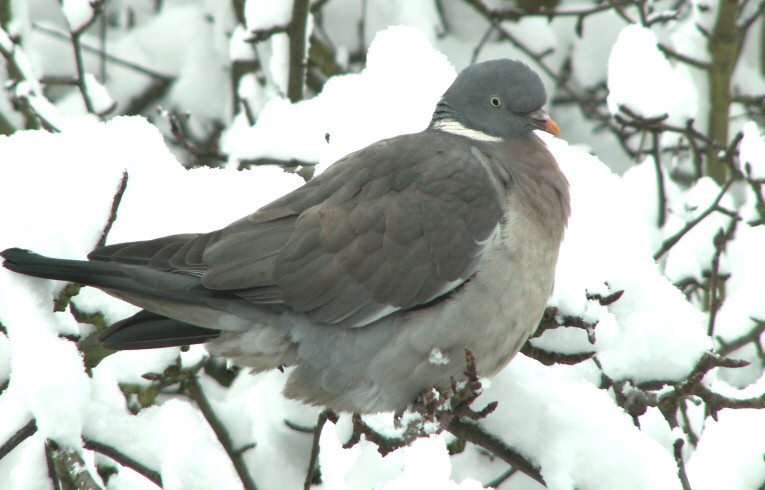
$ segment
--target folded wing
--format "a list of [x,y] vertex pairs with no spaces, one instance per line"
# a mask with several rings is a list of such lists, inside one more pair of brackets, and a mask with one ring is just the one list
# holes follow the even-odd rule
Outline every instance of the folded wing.
[[501,231],[503,195],[497,190],[504,186],[475,154],[466,138],[428,131],[383,141],[348,156],[303,187],[217,232],[199,235],[179,235],[148,241],[108,246],[92,252],[90,259],[147,266],[157,270],[197,275],[205,288],[263,305],[283,305],[308,315],[316,323],[355,327],[364,326],[392,312],[417,307],[448,294],[471,277]]

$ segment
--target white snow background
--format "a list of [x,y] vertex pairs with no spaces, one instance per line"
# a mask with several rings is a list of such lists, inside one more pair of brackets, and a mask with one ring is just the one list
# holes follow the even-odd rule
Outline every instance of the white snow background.
[[[166,145],[159,130],[142,117],[119,117],[103,122],[83,114],[74,96],[46,109],[62,132],[21,131],[0,140],[0,248],[21,247],[54,257],[83,258],[99,240],[124,170],[129,180],[108,243],[146,239],[182,232],[204,232],[224,226],[302,184],[303,179],[273,166],[236,171],[237,159],[264,157],[318,161],[318,172],[346,153],[385,137],[424,129],[437,99],[470,57],[469,24],[449,39],[435,36],[436,15],[431,2],[369,1],[371,43],[363,72],[330,79],[320,95],[292,105],[273,86],[243,85],[260,116],[251,128],[239,114],[223,132],[223,150],[232,157],[226,168],[184,168]],[[579,329],[558,329],[532,341],[534,345],[563,352],[595,351],[605,373],[614,380],[682,380],[714,342],[706,335],[707,315],[672,284],[682,278],[699,278],[713,255],[712,237],[730,221],[724,214],[712,213],[657,263],[651,257],[665,239],[710,205],[721,189],[707,178],[687,190],[668,186],[670,215],[664,228],[655,227],[657,200],[655,168],[649,157],[619,176],[596,156],[566,141],[567,127],[562,122],[563,140],[542,134],[571,183],[573,211],[558,266],[555,292],[550,303],[563,313],[598,322],[594,347]],[[20,276],[0,268],[0,320],[8,335],[0,334],[0,382],[9,381],[0,395],[0,445],[34,416],[39,430],[0,462],[0,489],[51,489],[43,448],[46,439],[81,450],[84,436],[112,446],[161,474],[166,489],[234,489],[242,488],[230,460],[197,408],[184,398],[161,396],[158,404],[132,416],[117,383],[149,384],[141,374],[162,371],[180,356],[183,367],[196,364],[205,354],[203,347],[114,353],[87,375],[75,344],[59,335],[86,335],[94,327],[78,323],[69,312],[52,313],[52,302],[65,284]],[[539,465],[549,489],[681,489],[672,446],[681,433],[671,431],[657,409],[649,408],[637,427],[600,385],[600,373],[593,362],[546,367],[522,355],[486,384],[478,405],[498,400],[498,409],[480,425]],[[240,375],[228,390],[203,375],[201,384],[238,446],[253,445],[244,458],[260,490],[302,488],[311,444],[310,435],[291,430],[284,422],[312,427],[319,410],[281,397],[285,374],[274,372],[254,376]],[[343,450],[351,422],[345,414],[335,426],[329,422],[321,436],[322,489],[478,489],[508,468],[472,446],[450,458],[446,445],[453,437],[442,433],[381,458],[371,442]],[[580,70],[607,71],[612,112],[622,103],[647,116],[667,111],[678,120],[696,116],[690,108],[698,97],[693,78],[667,61],[656,47],[656,34],[642,27],[620,25],[600,60],[583,61]],[[172,2],[165,15],[136,35],[153,40],[145,61],[191,79],[176,86],[170,100],[204,119],[226,113],[229,94],[208,93],[209,83],[194,84],[191,77],[208,71],[216,53],[241,54],[242,33],[232,33],[230,46],[217,45],[199,18],[224,9],[211,2]],[[695,452],[686,446],[687,470],[694,489],[754,490],[765,481],[765,410],[723,410],[716,422],[691,409],[691,424],[705,427]],[[727,340],[741,336],[765,315],[765,229],[740,222],[737,237],[723,257],[723,268],[732,278],[717,320],[716,334]],[[714,371],[706,377],[710,388],[733,397],[757,396],[765,386],[761,364],[740,372]],[[81,311],[102,311],[110,323],[131,314],[137,309],[86,287],[72,301]],[[765,144],[760,127],[748,121],[741,151],[754,176],[765,176]],[[247,2],[247,23],[263,29],[281,21],[291,2]],[[519,23],[519,32],[534,33],[538,48],[572,41],[555,32],[555,26],[532,19]],[[152,489],[157,486],[125,467],[107,483],[112,490]],[[87,21],[88,1],[64,1],[67,22],[78,26]],[[269,66],[276,84],[286,79],[284,53],[274,38]],[[129,97],[125,82],[105,87],[103,105]],[[520,57],[518,52],[504,44],[487,47],[481,58]],[[543,488],[529,478],[518,474],[500,487],[515,490]],[[724,198],[725,207],[751,212],[753,196],[742,190],[743,199]],[[622,298],[608,308],[587,296],[621,291]],[[643,83],[644,70],[659,70],[672,84]],[[334,22],[343,22],[342,9],[352,9],[350,0],[336,2]],[[83,458],[91,468],[104,458],[82,449]],[[390,413],[368,418],[376,426],[390,426]],[[679,26],[672,35],[679,38],[692,32]],[[590,37],[577,42],[595,51]],[[184,61],[166,62],[175,51]]]

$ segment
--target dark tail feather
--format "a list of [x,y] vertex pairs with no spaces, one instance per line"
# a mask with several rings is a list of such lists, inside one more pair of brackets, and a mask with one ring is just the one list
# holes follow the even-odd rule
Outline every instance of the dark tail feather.
[[[147,270],[144,274],[156,274],[156,276],[146,276],[142,282],[136,282],[130,274],[130,268],[135,266],[102,262],[70,260],[45,257],[27,250],[12,248],[0,253],[5,260],[3,266],[12,271],[26,275],[42,278],[73,282],[120,292],[131,292],[144,297],[164,299],[170,301],[189,302],[191,297],[186,287],[191,286],[198,282],[198,278],[174,274],[170,285],[177,286],[176,290],[165,288],[157,282],[169,275],[162,272]],[[166,347],[201,343],[219,336],[219,330],[200,327],[143,310],[142,312],[114,324],[100,335],[103,346],[115,350],[144,349]],[[197,293],[198,297],[203,300],[208,296],[214,296],[214,291],[206,295],[202,288]],[[152,285],[151,279],[156,279]]]
[[11,271],[35,277],[72,282],[107,290],[116,293],[130,293],[137,297],[152,298],[178,302],[193,303],[220,296],[218,292],[199,287],[200,279],[195,276],[183,274],[174,274],[153,270],[148,267],[106,262],[59,259],[46,257],[27,250],[12,248],[0,253],[5,260],[3,266]]
[[124,280],[125,275],[115,264],[51,258],[40,255],[30,251],[18,248],[10,248],[0,253],[5,260],[3,266],[7,269],[19,273],[40,278],[72,282],[100,287],[119,287]]
[[144,310],[128,318],[115,323],[103,332],[99,337],[103,346],[110,349],[120,350],[150,349],[203,343],[216,337],[220,334],[219,330],[200,327],[169,318]]

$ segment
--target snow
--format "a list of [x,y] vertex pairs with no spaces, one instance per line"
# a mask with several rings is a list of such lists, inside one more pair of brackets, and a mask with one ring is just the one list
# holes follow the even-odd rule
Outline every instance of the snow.
[[[750,333],[758,323],[765,320],[765,304],[762,300],[765,295],[765,277],[759,273],[751,273],[753,267],[756,272],[762,257],[763,243],[765,243],[765,228],[761,226],[755,227],[739,222],[736,233],[736,239],[730,243],[726,252],[730,278],[727,282],[725,299],[718,312],[715,324],[714,337],[718,340],[718,344],[729,343]],[[761,364],[757,361],[758,357],[751,344],[748,349],[740,349],[732,353],[732,357],[748,359],[754,361],[750,367],[739,370],[725,370],[726,379],[737,386],[742,387],[755,382],[762,374]]]
[[708,490],[724,488],[731,490],[747,490],[758,488],[765,478],[765,462],[763,462],[762,435],[765,431],[765,412],[760,410],[721,411],[717,421],[707,420],[705,427],[703,437],[687,465],[688,476],[694,483],[694,488],[700,490]]
[[446,445],[443,438],[432,436],[431,437],[418,439],[409,447],[404,450],[403,472],[397,477],[383,486],[383,490],[406,490],[414,488],[437,488],[447,490],[479,490],[483,488],[480,482],[472,479],[466,479],[458,484],[452,481],[449,477],[451,470],[451,465]]
[[1,384],[8,380],[10,373],[10,342],[7,336],[3,334],[0,334],[0,384]]
[[[704,271],[709,270],[715,252],[713,240],[716,234],[721,230],[725,230],[729,225],[731,218],[718,212],[713,212],[685,234],[681,240],[672,248],[667,257],[665,267],[665,272],[669,279],[676,282],[686,279],[694,279],[701,282]],[[721,187],[710,178],[705,177],[698,180],[679,202],[670,203],[670,218],[666,227],[667,236],[673,235],[681,230],[687,222],[696,218],[710,207],[721,192]],[[732,197],[726,194],[719,203],[723,208],[730,209],[734,208]]]
[[[557,139],[543,135],[571,184],[572,213],[558,262],[555,290],[551,302],[562,314],[585,317],[592,321],[600,321],[595,329],[597,340],[595,347],[606,373],[613,378],[643,381],[655,379],[678,379],[688,374],[695,365],[700,355],[712,346],[705,332],[705,318],[660,272],[639,233],[641,229],[623,218],[634,204],[628,200],[635,193],[626,191],[619,178],[594,157]],[[587,300],[587,293],[614,292],[624,290],[623,296],[607,309],[594,300]],[[649,208],[650,216],[655,212]]]
[[7,32],[4,29],[0,28],[0,47],[4,52],[8,53],[12,52],[14,48],[14,44]]
[[696,118],[695,108],[698,106],[696,88],[685,68],[681,66],[673,67],[658,48],[656,34],[652,31],[639,25],[635,24],[625,27],[620,33],[608,59],[608,108],[613,115],[618,113],[621,105],[645,117],[654,117],[667,114],[671,123],[684,126],[687,120]]
[[104,114],[114,109],[116,103],[109,94],[105,86],[100,83],[95,76],[89,73],[84,73],[84,81],[87,93],[96,114]]
[[290,23],[293,6],[293,0],[246,0],[244,10],[245,19],[247,27],[250,31],[266,30],[275,27],[286,26]]
[[[279,98],[267,103],[260,114],[257,122],[253,127],[235,126],[223,136],[223,149],[237,160],[265,158],[311,162],[321,162],[320,170],[347,154],[381,139],[403,133],[421,131],[429,122],[433,107],[455,76],[454,70],[444,55],[436,51],[419,30],[401,27],[393,27],[379,33],[370,46],[366,67],[361,73],[332,77],[317,97],[295,103]],[[402,113],[410,114],[407,118],[399,118]]]
[[94,8],[91,4],[91,0],[62,0],[62,10],[66,18],[70,28],[73,33],[76,33],[82,30],[92,19],[95,14]]
[[250,60],[253,56],[254,52],[252,45],[246,42],[249,34],[243,26],[237,25],[231,35],[229,51],[229,56],[232,61]]
[[[218,488],[235,489],[242,488],[225,453],[220,450],[219,443],[207,426],[200,413],[188,403],[180,400],[168,400],[160,406],[150,407],[141,411],[137,416],[130,415],[123,408],[95,398],[88,408],[88,419],[83,435],[104,444],[119,448],[124,454],[160,471],[164,489],[200,489]],[[207,469],[215,467],[215,472]]]
[[271,75],[275,83],[279,88],[282,94],[286,94],[288,89],[289,71],[289,36],[285,33],[274,34],[270,39],[271,49],[271,57],[268,67]]
[[[567,369],[561,366],[549,369],[526,357],[519,356],[493,379],[491,385],[484,390],[481,400],[500,402],[497,410],[480,423],[492,434],[501,434],[502,440],[541,465],[543,477],[549,489],[558,490],[578,488],[634,490],[659,488],[669,490],[681,488],[673,458],[667,450],[637,429],[628,415],[618,408],[607,394],[593,385],[567,373]],[[603,471],[603,468],[618,468],[618,471]]]
[[[100,235],[124,168],[129,172],[129,182],[110,238],[122,241],[148,238],[165,232],[202,231],[225,225],[300,184],[303,179],[272,168],[237,173],[206,168],[190,171],[183,169],[168,152],[158,131],[141,117],[120,117],[103,124],[69,120],[64,134],[53,134],[42,131],[20,132],[13,136],[0,138],[0,151],[8,165],[4,166],[0,187],[2,206],[15,212],[2,214],[0,247],[21,246],[55,256],[81,258],[91,249]],[[15,276],[3,269],[0,273],[0,316],[10,338],[11,384],[2,399],[17,397],[23,402],[18,407],[35,417],[40,433],[63,444],[79,447],[81,433],[101,418],[113,435],[114,413],[97,417],[89,413],[93,404],[92,383],[83,371],[82,360],[74,344],[57,336],[57,332],[71,333],[71,316],[50,313],[51,300],[64,284]],[[137,383],[144,372],[160,372],[177,357],[177,348],[153,351],[120,353],[105,360],[97,370],[112,370],[116,381]],[[168,488],[209,488],[215,485],[183,466],[197,457],[170,446],[163,453]],[[186,424],[204,427],[184,401],[183,408],[161,408],[172,412],[153,424],[166,425],[177,418],[163,433],[135,422],[135,428],[125,432],[126,438],[140,428],[140,434],[168,434]],[[200,460],[226,458],[214,448],[198,452]],[[97,309],[98,298],[76,300],[86,309]],[[35,181],[34,194],[20,189],[17,183]],[[183,449],[201,445],[198,434],[181,445]],[[61,155],[72,155],[66,165],[61,163]],[[7,431],[25,424],[25,420],[7,427]],[[19,420],[18,415],[10,414],[3,420]],[[209,433],[202,447],[212,445]],[[191,486],[192,479],[198,479],[199,486]],[[120,439],[115,444],[128,443]]]
[[[83,258],[99,240],[124,169],[129,180],[108,243],[217,229],[303,184],[301,178],[269,165],[235,172],[240,160],[267,158],[317,163],[320,172],[343,155],[383,138],[424,129],[438,98],[468,60],[485,27],[464,4],[444,3],[462,21],[440,39],[437,34],[439,20],[433,3],[368,1],[366,39],[360,40],[354,27],[361,8],[354,0],[328,2],[323,28],[334,33],[339,52],[349,54],[372,38],[363,70],[330,79],[320,94],[292,104],[282,96],[286,80],[285,36],[258,45],[258,57],[244,40],[247,35],[209,3],[168,2],[156,16],[136,7],[136,17],[147,21],[110,44],[116,53],[175,79],[162,104],[191,114],[192,129],[223,122],[221,149],[231,157],[226,168],[185,169],[172,154],[155,125],[140,117],[119,117],[103,122],[84,114],[76,92],[50,103],[36,79],[42,74],[70,74],[68,43],[56,49],[23,31],[24,52],[0,30],[2,49],[12,48],[26,79],[13,87],[62,132],[20,131],[0,141],[0,250],[15,245],[58,257]],[[671,446],[682,431],[672,431],[656,407],[640,417],[640,430],[601,386],[601,374],[630,383],[679,380],[688,374],[703,352],[749,333],[765,317],[764,228],[747,222],[758,218],[751,189],[732,189],[721,205],[747,214],[721,258],[722,271],[730,274],[712,338],[706,335],[707,317],[702,300],[689,301],[673,283],[688,279],[703,280],[713,258],[712,236],[730,220],[719,212],[708,216],[656,263],[652,258],[663,242],[706,209],[719,193],[719,185],[705,178],[686,188],[671,181],[669,165],[663,174],[668,208],[667,223],[659,228],[657,178],[653,158],[643,158],[620,177],[608,169],[613,151],[588,129],[563,127],[564,134],[586,135],[587,149],[541,133],[571,183],[573,212],[560,257],[551,305],[594,324],[594,346],[580,328],[556,329],[532,341],[535,346],[565,353],[594,352],[603,372],[594,361],[546,367],[522,355],[485,385],[476,406],[498,400],[498,409],[479,424],[539,465],[550,489],[680,489]],[[88,377],[75,344],[59,335],[91,334],[93,326],[79,324],[69,312],[51,313],[51,303],[64,284],[22,277],[0,269],[0,345],[0,403],[0,445],[34,417],[40,430],[0,461],[0,488],[50,488],[42,445],[48,437],[99,462],[113,462],[82,448],[82,436],[107,443],[162,474],[166,488],[242,488],[228,457],[199,411],[188,399],[168,393],[159,394],[156,405],[132,415],[119,383],[148,387],[144,373],[160,373],[179,359],[183,367],[195,366],[207,354],[201,345],[181,354],[177,348],[117,353],[104,359]],[[545,61],[554,66],[569,52],[574,58],[573,76],[588,87],[607,75],[612,113],[623,103],[645,117],[669,113],[671,122],[684,125],[686,117],[704,117],[697,81],[657,49],[657,39],[670,39],[675,47],[694,44],[695,28],[688,22],[660,31],[624,25],[610,14],[587,18],[583,40],[562,34],[563,24],[540,18],[506,26],[514,33],[532,33],[533,49],[557,48]],[[287,375],[276,371],[254,375],[244,372],[226,389],[202,372],[199,383],[238,448],[256,445],[242,454],[259,489],[300,488],[305,476],[312,436],[287,426],[313,427],[319,410],[280,396]],[[470,445],[460,454],[448,456],[449,434],[432,435],[382,458],[369,440],[344,450],[351,428],[350,415],[343,414],[337,424],[327,423],[321,435],[319,461],[324,489],[478,488],[507,470],[507,464]],[[687,441],[685,452],[692,488],[754,489],[765,480],[762,410],[721,410],[717,423],[689,402],[689,418],[701,441],[696,449]],[[731,354],[755,361],[748,369],[712,371],[705,380],[714,391],[736,398],[759,396],[765,384],[761,363],[752,345]],[[129,70],[113,67],[103,85],[87,77],[98,108],[123,107],[150,82]],[[103,312],[108,324],[135,313],[136,308],[87,287],[72,302],[81,312]],[[233,116],[227,59],[250,60],[259,59],[263,71],[246,75],[235,90],[248,101],[257,120],[251,127],[241,113]],[[292,6],[292,2],[247,1],[247,30],[284,25]],[[762,129],[747,121],[740,149],[742,160],[751,164],[753,178],[765,178]],[[113,490],[156,488],[143,477],[123,467],[107,484]],[[490,39],[479,58],[522,56],[503,40]],[[365,417],[366,422],[387,435],[401,434],[389,413]],[[542,488],[526,477],[514,476],[500,488],[513,490]],[[608,307],[587,295],[620,292],[624,295]],[[69,3],[72,21],[84,17],[85,2]],[[87,71],[95,73],[96,56],[86,55]],[[449,361],[434,350],[432,362]],[[693,10],[708,25],[708,16]]]
[[[48,285],[36,288],[37,279],[28,279],[10,284],[13,279],[4,274],[0,279],[0,287],[5,291],[0,300],[0,311],[11,341],[11,383],[21,388],[19,394],[30,412],[35,417],[40,434],[69,446],[78,446],[90,389],[88,378],[82,368],[82,360],[75,344],[57,336],[56,317],[47,312],[43,305],[50,305],[52,288]],[[45,363],[39,363],[43,352]]]
[[756,180],[760,180],[765,179],[765,138],[755,122],[751,121],[745,124],[743,128],[743,138],[740,145],[740,157],[745,170],[750,178]]
[[431,364],[438,365],[448,364],[450,361],[449,357],[444,355],[442,351],[435,346],[431,351],[429,355],[429,361]]

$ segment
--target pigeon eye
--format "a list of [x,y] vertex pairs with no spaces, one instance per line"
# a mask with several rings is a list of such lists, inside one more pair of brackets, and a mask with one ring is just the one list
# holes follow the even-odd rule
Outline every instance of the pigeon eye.
[[494,95],[489,97],[489,102],[491,106],[495,108],[499,108],[502,104],[502,102],[499,96]]

